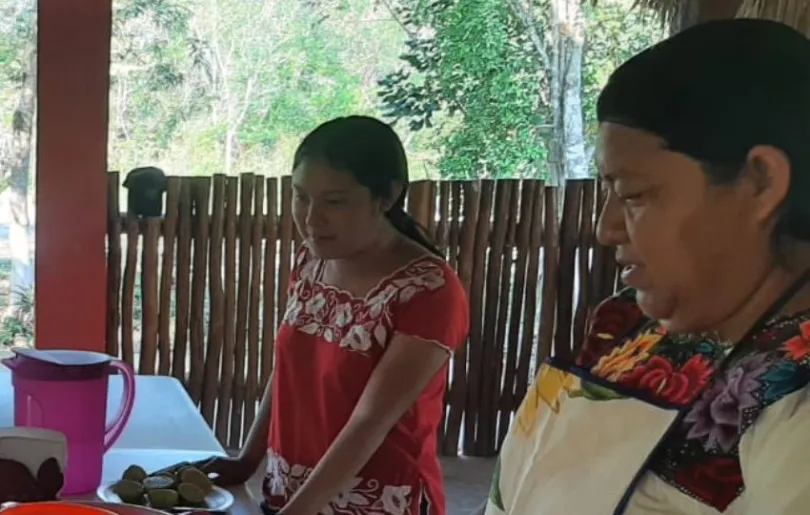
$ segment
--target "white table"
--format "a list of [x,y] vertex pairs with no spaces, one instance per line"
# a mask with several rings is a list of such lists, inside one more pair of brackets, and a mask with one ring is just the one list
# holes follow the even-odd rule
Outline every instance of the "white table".
[[[175,378],[156,376],[136,376],[136,397],[129,423],[112,449],[104,457],[103,482],[118,480],[128,465],[137,464],[148,470],[156,470],[183,461],[194,461],[214,455],[224,455],[223,449],[180,383]],[[13,391],[8,370],[0,365],[0,427],[13,426]],[[237,500],[231,511],[234,515],[260,515],[259,500],[253,499],[245,487],[239,487],[231,490]],[[122,393],[122,379],[118,376],[111,376],[110,381],[108,405],[108,416],[113,417],[120,404]]]
[[[142,449],[159,448],[181,450],[221,452],[222,448],[179,382],[175,378],[158,376],[137,376],[136,389],[136,398],[129,422],[114,447],[120,449]],[[11,384],[11,375],[5,367],[0,367],[0,396],[0,427],[8,427],[13,425],[13,390]],[[123,380],[120,376],[115,375],[110,377],[108,401],[108,417],[112,419],[121,404]]]

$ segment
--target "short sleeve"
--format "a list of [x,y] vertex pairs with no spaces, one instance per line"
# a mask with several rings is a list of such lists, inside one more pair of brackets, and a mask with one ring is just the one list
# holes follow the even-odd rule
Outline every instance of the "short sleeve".
[[631,289],[623,289],[597,306],[589,317],[587,334],[585,336],[581,350],[577,358],[577,363],[582,366],[589,367],[595,363],[599,358],[616,345],[621,344],[624,339],[636,331],[649,320],[644,315],[636,302],[635,291]]
[[761,514],[799,515],[807,513],[810,506],[810,475],[806,472],[810,459],[810,389],[805,387],[784,397],[764,410],[753,425],[749,427],[740,442],[740,461],[745,484],[745,491],[743,495],[744,514]]
[[394,331],[399,334],[431,342],[445,349],[449,352],[453,352],[464,343],[468,335],[469,327],[469,306],[466,294],[458,276],[447,263],[437,263],[434,278],[423,284],[417,292],[404,301],[400,301],[395,310]]
[[287,286],[288,294],[292,292],[296,284],[305,276],[314,269],[315,261],[308,246],[303,242],[294,255],[289,281]]

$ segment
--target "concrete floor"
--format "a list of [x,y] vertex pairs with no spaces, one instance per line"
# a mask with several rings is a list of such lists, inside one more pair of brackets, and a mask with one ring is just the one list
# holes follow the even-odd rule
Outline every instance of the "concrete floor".
[[444,471],[447,496],[447,515],[471,515],[473,511],[482,505],[486,498],[490,488],[490,483],[495,460],[488,458],[442,458],[442,464]]
[[[447,515],[471,515],[473,511],[482,505],[485,500],[489,490],[491,476],[495,461],[487,458],[461,458],[442,458],[447,496]],[[264,463],[255,477],[248,482],[248,487],[254,497],[260,499],[261,481],[265,468]]]

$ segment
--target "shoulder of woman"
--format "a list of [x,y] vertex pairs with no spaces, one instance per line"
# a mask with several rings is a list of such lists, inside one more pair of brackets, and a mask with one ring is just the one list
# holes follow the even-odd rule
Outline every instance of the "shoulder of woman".
[[[465,290],[455,270],[444,260],[432,254],[425,254],[414,259],[405,267],[394,282],[399,289],[404,290],[431,292],[439,294],[446,301],[467,302]],[[400,300],[410,300],[411,296],[406,296],[407,298]]]
[[294,282],[306,276],[313,268],[317,261],[306,243],[302,243],[297,250],[294,256],[292,266],[292,278]]
[[600,303],[592,312],[589,318],[587,331],[580,354],[577,359],[578,365],[589,366],[613,347],[621,344],[623,340],[643,326],[645,326],[651,322],[642,312],[636,301],[635,290],[628,288],[622,290]]
[[[751,423],[767,408],[781,403],[785,400],[794,403],[798,398],[807,401],[807,389],[810,384],[810,313],[797,317],[784,318],[760,335],[757,342],[757,351],[744,356],[730,367],[729,373],[738,375],[744,383],[757,391],[744,392],[759,402],[748,402],[748,416],[741,419],[743,424],[742,431],[746,430],[745,421]],[[794,394],[800,391],[806,392],[797,398]],[[787,408],[787,413],[792,412],[792,408]],[[783,412],[784,406],[776,412]]]
[[310,249],[306,243],[301,243],[297,250],[295,254],[293,266],[297,268],[301,266],[311,259],[312,255]]
[[460,279],[451,266],[439,257],[432,255],[425,255],[413,261],[394,275],[384,288],[377,294],[380,300],[391,302],[396,307],[398,323],[404,323],[413,317],[414,322],[424,323],[427,318],[442,313],[437,319],[454,324],[458,323],[467,326],[469,322],[469,305],[467,293]]
[[389,298],[396,305],[393,323],[397,332],[427,341],[438,342],[443,349],[453,351],[463,344],[469,331],[469,306],[465,289],[452,267],[436,256],[427,256],[413,262],[404,269],[379,293],[381,297]]

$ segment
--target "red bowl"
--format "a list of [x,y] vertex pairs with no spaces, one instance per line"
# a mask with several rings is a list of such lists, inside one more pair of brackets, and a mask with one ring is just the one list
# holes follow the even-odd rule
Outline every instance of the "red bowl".
[[35,503],[25,503],[13,505],[2,510],[2,515],[117,515],[117,513],[98,507],[73,503],[57,502],[37,502]]

